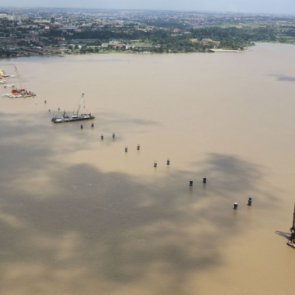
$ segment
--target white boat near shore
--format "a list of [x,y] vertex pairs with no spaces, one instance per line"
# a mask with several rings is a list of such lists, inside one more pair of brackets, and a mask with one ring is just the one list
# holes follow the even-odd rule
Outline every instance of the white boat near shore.
[[6,85],[7,81],[4,86],[4,88],[11,88],[15,87],[15,84],[7,84]]

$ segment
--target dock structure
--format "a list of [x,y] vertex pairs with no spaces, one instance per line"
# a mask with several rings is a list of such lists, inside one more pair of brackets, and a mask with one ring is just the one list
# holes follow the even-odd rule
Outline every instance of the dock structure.
[[291,229],[290,228],[291,234],[290,241],[294,243],[295,243],[295,204],[294,204],[293,219],[293,221]]
[[293,220],[292,227],[290,229],[291,234],[290,235],[289,242],[288,240],[287,245],[289,245],[291,247],[295,249],[295,203],[294,205]]

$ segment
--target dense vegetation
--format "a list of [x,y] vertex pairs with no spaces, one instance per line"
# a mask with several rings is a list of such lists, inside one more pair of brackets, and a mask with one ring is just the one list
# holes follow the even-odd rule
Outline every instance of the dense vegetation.
[[[148,47],[149,51],[158,52],[183,52],[206,51],[210,51],[214,46],[210,44],[205,45],[201,42],[191,42],[190,40],[195,38],[200,41],[203,39],[209,38],[215,41],[220,41],[220,45],[218,47],[226,49],[243,49],[248,46],[252,45],[254,41],[269,42],[281,42],[285,43],[288,39],[283,36],[292,36],[295,40],[295,33],[281,34],[275,26],[271,26],[254,28],[247,27],[239,28],[234,27],[226,28],[222,28],[217,26],[215,27],[211,27],[195,29],[190,29],[183,33],[176,33],[172,30],[164,30],[162,27],[152,31],[146,31],[134,29],[127,29],[102,28],[96,31],[86,30],[78,33],[74,33],[71,37],[75,39],[99,40],[102,42],[107,42],[111,40],[120,40],[123,42],[127,42],[133,40],[140,40],[140,42],[153,45]],[[141,50],[147,50],[143,45]]]

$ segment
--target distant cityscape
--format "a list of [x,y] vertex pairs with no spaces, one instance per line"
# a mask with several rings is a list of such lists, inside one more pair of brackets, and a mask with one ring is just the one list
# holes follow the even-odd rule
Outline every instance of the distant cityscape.
[[267,42],[275,42],[295,44],[295,16],[239,14],[163,11],[118,10],[73,9],[29,8],[0,8],[0,58],[43,55],[56,55],[98,53],[174,53],[197,52],[213,52],[217,50],[243,50],[258,41]]

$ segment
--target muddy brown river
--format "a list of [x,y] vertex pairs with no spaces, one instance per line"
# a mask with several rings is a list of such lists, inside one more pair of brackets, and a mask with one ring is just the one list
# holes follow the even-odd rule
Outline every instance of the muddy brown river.
[[[37,94],[36,98],[11,99],[1,96],[0,104],[0,295],[223,295],[276,295],[293,294],[295,250],[286,245],[288,232],[291,226],[295,195],[295,72],[294,67],[295,45],[259,44],[246,53],[222,52],[207,54],[131,55],[127,54],[21,58],[1,60],[0,65],[9,75],[13,73],[13,65],[17,66],[23,86]],[[70,113],[76,109],[82,93],[85,93],[85,109],[96,117],[94,121],[84,121],[82,131],[79,122],[60,124],[51,123],[52,114],[59,115],[65,110]],[[0,95],[11,91],[0,85]],[[253,206],[247,206],[248,197],[253,198]],[[238,202],[238,210],[233,210],[233,202]],[[18,85],[18,81],[15,77],[8,80]],[[168,158],[172,161],[170,166],[165,165]],[[207,184],[202,183],[203,176],[207,178]]]

